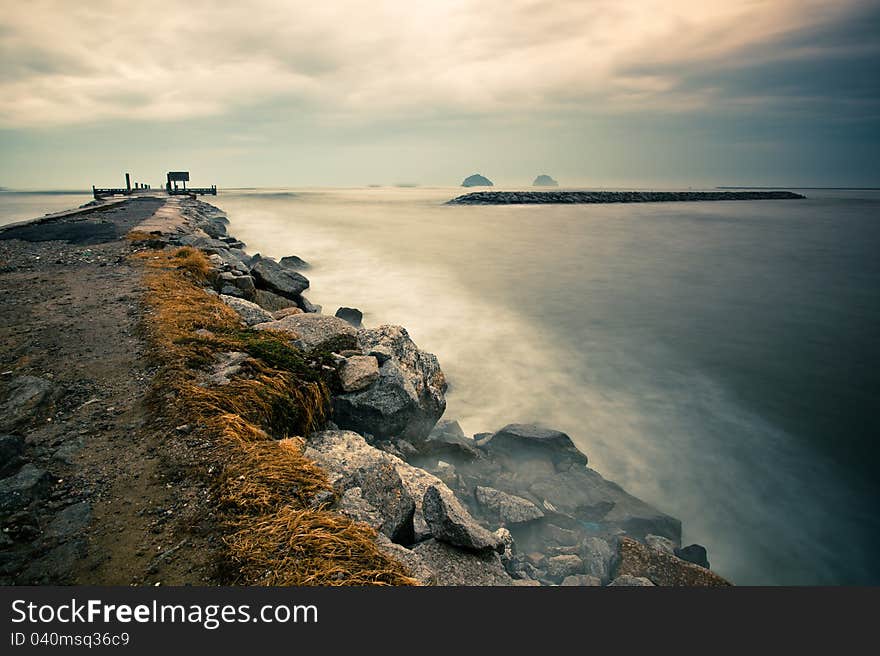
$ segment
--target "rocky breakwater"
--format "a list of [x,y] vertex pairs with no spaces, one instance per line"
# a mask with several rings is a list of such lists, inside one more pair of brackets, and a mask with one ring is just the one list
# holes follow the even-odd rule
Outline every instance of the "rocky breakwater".
[[632,191],[624,192],[598,191],[528,191],[506,192],[486,191],[469,193],[455,198],[446,203],[452,205],[497,205],[520,204],[587,204],[620,203],[676,202],[804,199],[803,195],[787,191],[752,191],[728,192],[722,191],[700,192],[691,191],[665,192]]
[[709,570],[705,549],[696,544],[681,548],[681,522],[628,493],[587,466],[588,459],[564,432],[535,425],[510,424],[490,433],[466,436],[456,421],[443,420],[447,382],[435,356],[419,349],[402,326],[361,327],[361,312],[340,312],[350,320],[324,314],[302,296],[309,282],[283,262],[246,254],[241,243],[226,234],[226,219],[214,207],[196,201],[191,208],[192,231],[172,237],[175,242],[205,249],[213,265],[214,292],[241,316],[242,325],[286,335],[304,353],[322,357],[332,395],[332,420],[321,430],[304,437],[305,455],[326,470],[334,492],[315,501],[376,529],[378,545],[424,583],[444,585],[727,585],[726,581]]

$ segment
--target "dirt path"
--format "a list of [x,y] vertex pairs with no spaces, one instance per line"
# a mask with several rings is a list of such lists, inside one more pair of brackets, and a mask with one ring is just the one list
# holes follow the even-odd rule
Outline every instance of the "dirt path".
[[[141,271],[127,259],[133,248],[122,236],[164,207],[162,199],[138,198],[116,207],[35,227],[22,227],[0,234],[0,482],[0,584],[70,583],[75,584],[201,584],[213,582],[214,536],[207,502],[210,494],[199,471],[205,446],[152,413],[146,401],[154,372],[140,330],[142,294]],[[65,240],[42,241],[47,235]]]

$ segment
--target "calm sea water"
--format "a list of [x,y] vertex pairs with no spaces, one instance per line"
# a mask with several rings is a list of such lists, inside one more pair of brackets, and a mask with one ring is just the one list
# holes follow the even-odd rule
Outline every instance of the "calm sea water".
[[233,233],[248,243],[248,250],[278,257],[295,253],[312,263],[310,299],[332,314],[341,304],[361,308],[367,325],[402,323],[421,347],[436,353],[451,383],[447,416],[458,419],[468,433],[493,430],[509,422],[538,421],[568,432],[599,472],[684,522],[685,540],[707,545],[713,568],[740,584],[810,584],[879,583],[876,459],[878,455],[880,371],[880,193],[808,191],[809,200],[588,206],[453,207],[442,205],[461,189],[382,188],[340,190],[230,190],[210,200],[228,212]]

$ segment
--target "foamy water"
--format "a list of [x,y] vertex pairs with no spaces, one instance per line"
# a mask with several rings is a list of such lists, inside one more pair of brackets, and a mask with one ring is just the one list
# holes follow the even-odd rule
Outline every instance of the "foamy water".
[[[421,347],[436,353],[451,383],[446,417],[458,419],[467,433],[489,431],[511,422],[538,421],[569,432],[599,472],[684,522],[685,539],[707,545],[714,568],[739,583],[833,583],[877,580],[877,568],[871,561],[876,497],[816,439],[836,440],[837,435],[798,435],[772,406],[780,402],[768,386],[793,382],[775,380],[780,367],[820,376],[827,362],[769,362],[774,350],[784,346],[789,323],[804,331],[803,339],[814,339],[809,310],[823,311],[828,299],[811,308],[810,280],[773,278],[796,274],[777,262],[834,249],[823,233],[806,240],[806,248],[788,248],[774,239],[804,240],[802,221],[823,221],[825,206],[748,203],[684,204],[642,206],[444,207],[458,189],[384,189],[223,192],[215,202],[230,214],[231,231],[248,244],[248,251],[278,257],[293,253],[311,262],[309,298],[330,313],[343,304],[364,310],[366,324],[402,323]],[[788,308],[774,306],[774,285],[791,304]],[[878,238],[871,223],[862,228],[861,240]],[[756,397],[772,396],[768,406],[742,392],[751,385]],[[877,313],[860,317],[856,307],[854,317],[869,326]],[[745,385],[737,363],[749,370]],[[844,243],[839,257],[852,257]]]

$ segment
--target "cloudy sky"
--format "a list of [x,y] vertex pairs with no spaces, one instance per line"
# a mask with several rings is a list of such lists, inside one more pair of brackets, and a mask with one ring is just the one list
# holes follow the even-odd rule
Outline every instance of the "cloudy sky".
[[195,181],[230,186],[293,186],[416,183],[451,186],[477,170],[501,184],[524,184],[543,171],[570,185],[700,186],[722,184],[880,186],[880,0],[744,0],[723,2],[672,0],[524,0],[328,1],[154,2],[33,0],[6,4],[0,19],[0,187],[67,188],[116,183],[126,169],[137,179],[159,184],[168,169],[190,169]]

